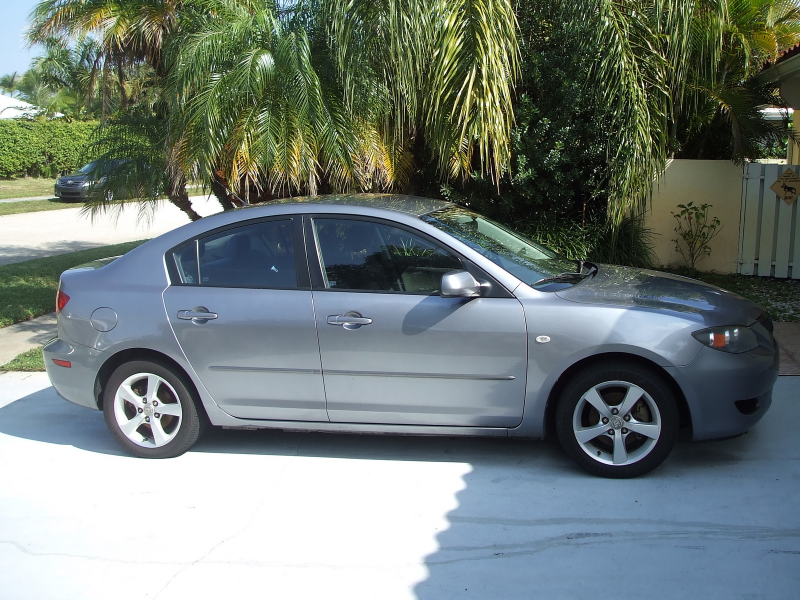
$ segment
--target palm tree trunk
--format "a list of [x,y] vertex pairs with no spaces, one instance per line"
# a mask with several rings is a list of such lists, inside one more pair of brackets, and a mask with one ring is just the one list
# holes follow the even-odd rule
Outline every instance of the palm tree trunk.
[[193,208],[186,189],[185,183],[182,183],[171,190],[169,196],[169,201],[172,203],[187,215],[191,221],[196,221],[202,218]]
[[118,83],[120,94],[120,106],[123,111],[126,108],[128,103],[127,95],[125,89],[125,77],[122,58],[117,57],[117,71]]
[[236,208],[236,206],[229,196],[227,187],[224,179],[219,172],[215,172],[211,184],[211,190],[224,210],[227,211]]

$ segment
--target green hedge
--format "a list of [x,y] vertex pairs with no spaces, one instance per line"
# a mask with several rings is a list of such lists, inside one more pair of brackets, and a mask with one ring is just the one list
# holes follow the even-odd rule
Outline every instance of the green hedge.
[[65,122],[61,120],[33,121],[6,119],[0,121],[0,178],[8,178],[22,176],[55,177],[61,172],[70,172],[82,166],[84,153],[90,136],[97,126],[98,122]]

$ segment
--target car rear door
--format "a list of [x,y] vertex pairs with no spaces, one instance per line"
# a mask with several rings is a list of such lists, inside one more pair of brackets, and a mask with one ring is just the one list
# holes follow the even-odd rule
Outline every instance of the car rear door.
[[312,299],[304,249],[297,241],[302,235],[300,220],[285,217],[247,222],[191,240],[166,255],[172,283],[163,294],[164,303],[171,327],[189,362],[217,404],[234,417],[253,419],[327,421],[327,417]]
[[521,303],[495,283],[487,296],[473,299],[441,297],[438,292],[442,274],[466,267],[464,260],[441,244],[419,232],[390,222],[345,216],[321,215],[307,219],[306,235],[329,419],[336,422],[447,426],[512,427],[520,423],[524,405],[527,356],[526,324]]

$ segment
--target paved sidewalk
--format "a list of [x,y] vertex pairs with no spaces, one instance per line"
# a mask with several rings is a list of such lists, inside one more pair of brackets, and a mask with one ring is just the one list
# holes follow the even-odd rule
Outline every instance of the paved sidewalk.
[[[8,199],[0,200],[0,203],[6,203],[26,201],[33,201],[44,200],[57,199],[55,195],[51,194],[52,195],[33,197],[25,197]],[[186,187],[189,190],[200,188],[203,186],[197,185],[190,185]]]
[[48,196],[30,197],[8,199],[0,200],[0,203],[10,203],[27,201],[48,200],[56,198],[53,194]]
[[42,345],[57,334],[56,317],[55,313],[48,314],[25,322],[15,324],[4,328],[0,328],[0,367],[12,360],[18,355],[32,348]]

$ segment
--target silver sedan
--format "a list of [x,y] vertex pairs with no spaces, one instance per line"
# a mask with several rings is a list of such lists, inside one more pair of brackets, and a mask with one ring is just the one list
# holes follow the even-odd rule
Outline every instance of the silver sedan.
[[43,349],[49,377],[59,394],[72,402],[103,411],[111,433],[126,451],[139,457],[170,458],[188,451],[207,426],[412,434],[472,435],[537,438],[554,431],[566,452],[585,470],[606,477],[633,477],[652,470],[668,457],[681,427],[691,428],[693,440],[725,438],[743,433],[762,417],[770,404],[779,361],[770,319],[762,309],[739,296],[687,278],[643,270],[569,260],[465,208],[437,200],[394,195],[358,195],[292,199],[218,214],[169,232],[116,259],[106,259],[64,272],[57,295],[58,335]]

